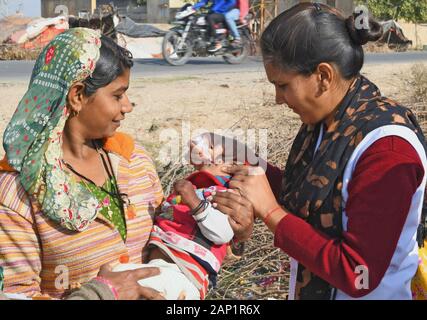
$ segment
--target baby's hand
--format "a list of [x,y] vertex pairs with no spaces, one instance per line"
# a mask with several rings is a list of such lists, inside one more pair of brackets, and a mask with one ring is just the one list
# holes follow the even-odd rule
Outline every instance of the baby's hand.
[[182,179],[175,182],[174,187],[175,193],[176,193],[181,196],[182,199],[182,203],[187,205],[192,209],[196,208],[200,203],[201,200],[197,197],[195,190],[191,182],[187,180],[183,179]]
[[174,184],[174,188],[175,192],[183,197],[191,193],[194,193],[194,188],[191,182],[187,180],[183,179],[179,180],[177,180]]

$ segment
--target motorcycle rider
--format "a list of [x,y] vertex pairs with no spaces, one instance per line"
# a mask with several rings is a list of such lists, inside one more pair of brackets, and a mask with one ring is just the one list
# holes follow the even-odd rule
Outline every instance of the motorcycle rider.
[[236,6],[236,0],[201,0],[192,7],[194,10],[198,10],[203,7],[207,6],[210,1],[212,4],[210,8],[207,16],[207,20],[210,28],[210,34],[212,45],[208,49],[209,52],[215,52],[221,49],[222,45],[217,36],[216,31],[215,25],[222,22],[222,23],[226,24],[225,14]]
[[237,27],[236,21],[239,20],[242,24],[246,23],[245,19],[249,12],[249,0],[237,0],[237,3],[236,7],[226,13],[225,14],[225,18],[227,25],[233,36],[232,46],[237,47],[241,47],[241,37]]

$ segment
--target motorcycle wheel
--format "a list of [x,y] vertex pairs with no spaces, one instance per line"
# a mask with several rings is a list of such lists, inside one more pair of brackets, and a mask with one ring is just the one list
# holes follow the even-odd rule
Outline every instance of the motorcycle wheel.
[[229,64],[239,64],[241,63],[246,59],[249,54],[250,49],[249,47],[250,43],[246,37],[242,37],[243,41],[241,49],[231,50],[227,53],[223,55],[223,59]]
[[170,65],[177,66],[181,66],[187,63],[189,59],[192,55],[192,48],[190,42],[187,40],[182,49],[178,51],[178,44],[181,37],[177,32],[173,31],[168,31],[164,37],[162,45],[162,54],[164,58]]

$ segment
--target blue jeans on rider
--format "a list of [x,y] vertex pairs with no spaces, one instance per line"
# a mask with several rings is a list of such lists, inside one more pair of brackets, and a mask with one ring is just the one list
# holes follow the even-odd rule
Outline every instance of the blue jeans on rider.
[[240,35],[236,24],[236,20],[239,20],[240,16],[240,10],[236,8],[235,8],[225,13],[225,19],[228,26],[235,40],[240,40]]

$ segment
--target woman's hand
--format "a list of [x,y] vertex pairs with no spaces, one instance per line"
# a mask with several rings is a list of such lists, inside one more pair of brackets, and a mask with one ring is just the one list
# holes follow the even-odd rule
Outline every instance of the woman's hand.
[[263,169],[259,167],[242,166],[229,166],[224,168],[223,171],[233,176],[233,177],[229,184],[230,188],[233,189],[238,190],[241,195],[249,200],[252,204],[255,216],[264,219],[269,211],[279,206]]
[[230,224],[234,232],[236,238],[240,241],[248,240],[251,236],[253,230],[254,218],[253,210],[251,202],[233,190],[227,190],[227,192],[214,193],[207,199],[213,202],[214,207],[223,213],[228,215],[229,217]]
[[98,276],[102,277],[110,281],[113,286],[117,291],[119,300],[136,300],[140,299],[153,300],[164,300],[164,297],[157,291],[151,288],[140,286],[137,281],[141,279],[148,278],[160,274],[160,270],[157,268],[142,268],[134,270],[118,272],[113,272],[110,264],[106,264],[101,267]]

